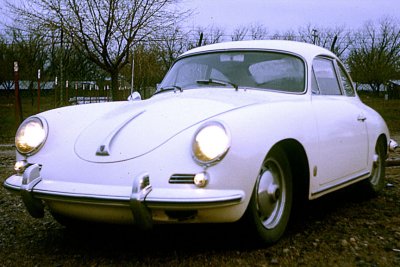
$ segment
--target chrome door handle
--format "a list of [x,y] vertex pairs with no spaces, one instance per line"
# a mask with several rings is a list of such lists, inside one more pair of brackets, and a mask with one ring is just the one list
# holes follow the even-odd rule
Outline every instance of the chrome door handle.
[[358,115],[357,120],[363,122],[367,119],[364,115]]

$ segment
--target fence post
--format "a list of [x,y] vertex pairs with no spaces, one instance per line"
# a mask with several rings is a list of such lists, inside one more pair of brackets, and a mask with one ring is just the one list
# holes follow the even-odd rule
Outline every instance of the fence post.
[[42,70],[38,69],[38,85],[37,100],[37,106],[38,104],[37,110],[39,114],[40,111],[40,102],[41,94],[40,81],[41,75],[40,71]]
[[19,92],[19,72],[18,61],[15,61],[14,64],[14,76],[15,96],[15,119],[16,127],[17,129],[22,122],[23,117],[22,116],[22,109],[21,100]]
[[75,80],[75,103],[77,106],[78,102],[78,84]]
[[92,84],[89,84],[89,103],[92,103],[92,91],[91,93],[92,89]]
[[69,105],[69,82],[70,81],[66,80],[66,105]]
[[54,107],[59,107],[57,106],[58,90],[57,88],[58,84],[58,78],[56,75],[54,83]]

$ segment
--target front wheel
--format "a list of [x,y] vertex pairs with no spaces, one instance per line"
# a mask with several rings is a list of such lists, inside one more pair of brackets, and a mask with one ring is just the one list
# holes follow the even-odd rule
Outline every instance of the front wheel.
[[258,236],[265,243],[269,245],[278,241],[284,233],[289,220],[292,204],[293,189],[292,188],[292,178],[289,161],[284,151],[280,147],[275,147],[268,154],[264,161],[257,179],[246,214],[248,220]]

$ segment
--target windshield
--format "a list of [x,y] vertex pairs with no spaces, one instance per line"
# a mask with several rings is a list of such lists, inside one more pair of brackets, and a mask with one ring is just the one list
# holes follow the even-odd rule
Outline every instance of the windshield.
[[167,74],[159,87],[158,92],[178,88],[182,90],[203,87],[205,86],[218,88],[222,87],[243,88],[250,88],[281,91],[288,92],[303,92],[305,88],[305,69],[303,61],[299,58],[292,55],[274,52],[252,51],[240,51],[238,52],[216,52],[204,54],[199,54],[182,58],[176,62]]

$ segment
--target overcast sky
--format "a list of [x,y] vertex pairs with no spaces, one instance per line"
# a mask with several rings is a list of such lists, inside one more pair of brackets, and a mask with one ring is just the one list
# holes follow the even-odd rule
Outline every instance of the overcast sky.
[[182,0],[182,6],[196,10],[195,13],[188,21],[189,26],[218,26],[228,31],[238,26],[248,26],[253,23],[257,23],[265,26],[271,32],[277,31],[296,30],[309,24],[320,27],[329,27],[344,26],[350,29],[356,29],[362,26],[366,21],[370,20],[377,22],[385,16],[389,16],[399,20],[400,16],[400,0]]
[[[233,29],[239,26],[248,26],[255,23],[265,26],[271,34],[277,31],[296,30],[300,27],[304,27],[310,24],[317,27],[327,27],[334,28],[338,26],[344,26],[349,29],[359,29],[366,21],[371,20],[376,23],[385,16],[391,17],[400,21],[400,0],[180,0],[180,5],[184,9],[193,9],[194,13],[186,22],[188,28],[201,26],[205,27],[212,26],[217,26],[229,32]],[[0,22],[6,20],[3,8],[5,4],[5,0],[0,0]]]

